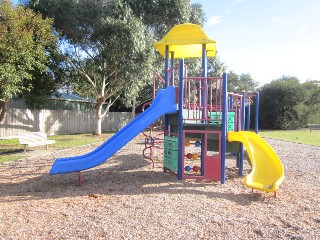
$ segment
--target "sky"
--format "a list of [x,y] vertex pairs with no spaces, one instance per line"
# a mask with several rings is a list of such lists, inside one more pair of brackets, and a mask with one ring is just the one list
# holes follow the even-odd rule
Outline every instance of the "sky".
[[231,70],[238,74],[245,73],[249,73],[255,81],[259,81],[261,85],[267,83],[284,75],[297,77],[302,82],[309,80],[320,80],[320,0],[204,0],[192,0],[192,3],[201,3],[205,12],[207,21],[204,26],[204,30],[209,37],[217,42],[217,49],[220,60]]
[[[217,42],[218,55],[221,61],[226,65],[228,69],[238,74],[244,73],[248,73],[257,81],[262,85],[280,77],[284,75],[297,77],[302,82],[309,80],[320,80],[320,0],[191,0],[192,3],[201,3],[205,12],[207,21],[204,26],[204,30],[209,37]],[[19,0],[13,0],[14,4]]]

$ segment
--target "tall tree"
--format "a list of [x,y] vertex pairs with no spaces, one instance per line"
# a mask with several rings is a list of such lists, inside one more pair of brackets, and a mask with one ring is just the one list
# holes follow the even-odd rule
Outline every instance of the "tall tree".
[[[94,97],[97,101],[95,109],[96,122],[95,133],[101,134],[101,120],[115,101],[124,93],[126,98],[134,99],[138,96],[140,91],[151,79],[152,70],[155,62],[155,56],[152,44],[158,36],[162,36],[175,24],[189,21],[190,17],[199,18],[196,14],[191,14],[192,8],[189,0],[159,0],[155,1],[121,0],[52,0],[48,1],[42,0],[31,0],[29,6],[45,15],[55,19],[55,27],[63,35],[66,60],[70,66],[74,69],[76,78],[72,83],[73,88],[78,94]],[[107,106],[103,112],[102,107],[106,102]],[[199,7],[195,10],[199,13]]]
[[288,76],[284,76],[267,84],[262,87],[260,93],[260,104],[259,121],[262,128],[271,129],[295,129],[303,126],[303,120],[305,92],[301,84],[297,78]]
[[314,80],[313,81],[309,80],[302,84],[305,94],[305,98],[304,103],[305,107],[304,118],[305,122],[303,123],[306,124],[310,123],[319,124],[320,122],[320,81]]
[[[46,99],[48,98],[57,86],[54,80],[52,73],[47,67],[54,61],[52,57],[57,55],[57,37],[53,32],[52,20],[48,19],[43,19],[41,15],[33,12],[32,10],[21,7],[13,7],[10,1],[0,1],[0,123],[3,119],[5,114],[7,100],[15,96],[23,97],[30,108],[41,108]],[[41,90],[39,83],[45,81]],[[37,95],[37,100],[32,98]]]
[[208,65],[207,63],[208,69],[208,76],[222,76],[223,73],[226,72],[227,67],[225,65],[223,62],[222,63],[217,55],[216,57],[212,58],[208,58]]
[[242,91],[251,92],[256,90],[259,84],[259,82],[255,81],[251,76],[249,73],[243,73],[239,75],[232,71],[229,71],[228,76],[228,91],[231,92],[238,92],[238,93]]

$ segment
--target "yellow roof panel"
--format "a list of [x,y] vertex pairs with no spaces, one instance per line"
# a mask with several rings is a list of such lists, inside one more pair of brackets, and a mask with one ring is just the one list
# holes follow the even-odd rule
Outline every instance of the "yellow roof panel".
[[216,41],[209,39],[205,33],[199,25],[188,23],[174,26],[166,35],[164,38],[154,44],[154,46],[164,58],[165,54],[166,45],[170,46],[169,47],[169,51],[174,53],[174,58],[183,58],[202,57],[202,45],[206,43],[207,56],[212,57],[216,56]]

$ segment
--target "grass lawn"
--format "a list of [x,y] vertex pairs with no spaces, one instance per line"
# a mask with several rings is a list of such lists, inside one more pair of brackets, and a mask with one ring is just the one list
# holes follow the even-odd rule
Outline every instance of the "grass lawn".
[[0,164],[5,162],[14,161],[20,159],[24,157],[23,155],[11,155],[13,156],[9,155],[2,155],[1,153],[0,158]]
[[82,134],[64,135],[49,136],[48,139],[56,140],[56,144],[52,145],[54,146],[62,148],[66,148],[75,146],[79,146],[106,140],[114,134],[115,133],[105,133],[98,136],[90,134]]
[[314,130],[311,132],[307,129],[303,129],[299,130],[284,130],[272,131],[260,130],[258,134],[262,137],[264,137],[276,139],[300,143],[309,145],[320,146],[320,130]]
[[[260,136],[270,138],[305,144],[311,145],[320,146],[320,130],[314,130],[310,133],[309,129],[304,129],[300,130],[284,130],[274,131],[260,130],[259,133]],[[83,134],[63,135],[49,136],[48,139],[52,139],[57,142],[49,147],[59,149],[67,148],[84,145],[101,141],[104,141],[113,135],[115,133],[106,133],[99,136],[95,136],[91,134]],[[18,139],[8,139],[6,140],[0,140],[0,163],[17,160],[25,157],[23,153],[23,145],[19,145]],[[43,149],[43,146],[39,148]]]
[[[54,144],[50,145],[50,148],[54,148],[59,149],[67,148],[84,145],[101,141],[104,141],[113,135],[115,133],[107,133],[96,136],[90,134],[82,134],[64,135],[48,136],[48,139],[52,139],[57,142]],[[7,139],[5,140],[0,140],[0,163],[17,160],[25,157],[23,152],[24,146],[20,145],[18,139]],[[35,147],[31,149],[35,149],[39,148],[43,149],[43,146],[39,147]]]

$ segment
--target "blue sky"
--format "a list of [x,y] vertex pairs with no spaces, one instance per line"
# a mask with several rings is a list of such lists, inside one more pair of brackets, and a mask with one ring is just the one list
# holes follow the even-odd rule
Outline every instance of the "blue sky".
[[220,60],[226,64],[228,68],[238,74],[243,73],[249,73],[254,79],[262,84],[266,83],[283,75],[296,76],[303,82],[307,80],[320,80],[320,0],[211,0],[192,0],[193,3],[201,3],[206,14],[207,22],[204,27],[205,31],[210,38],[217,41],[217,47]]
[[[238,74],[245,73],[249,73],[254,79],[262,84],[266,83],[285,75],[298,77],[301,81],[312,80],[320,80],[320,0],[190,0],[194,3],[198,3],[202,4],[207,20],[204,29],[209,37],[217,41],[217,47],[220,60],[225,63],[228,68]],[[18,2],[18,0],[13,0],[13,2]]]

